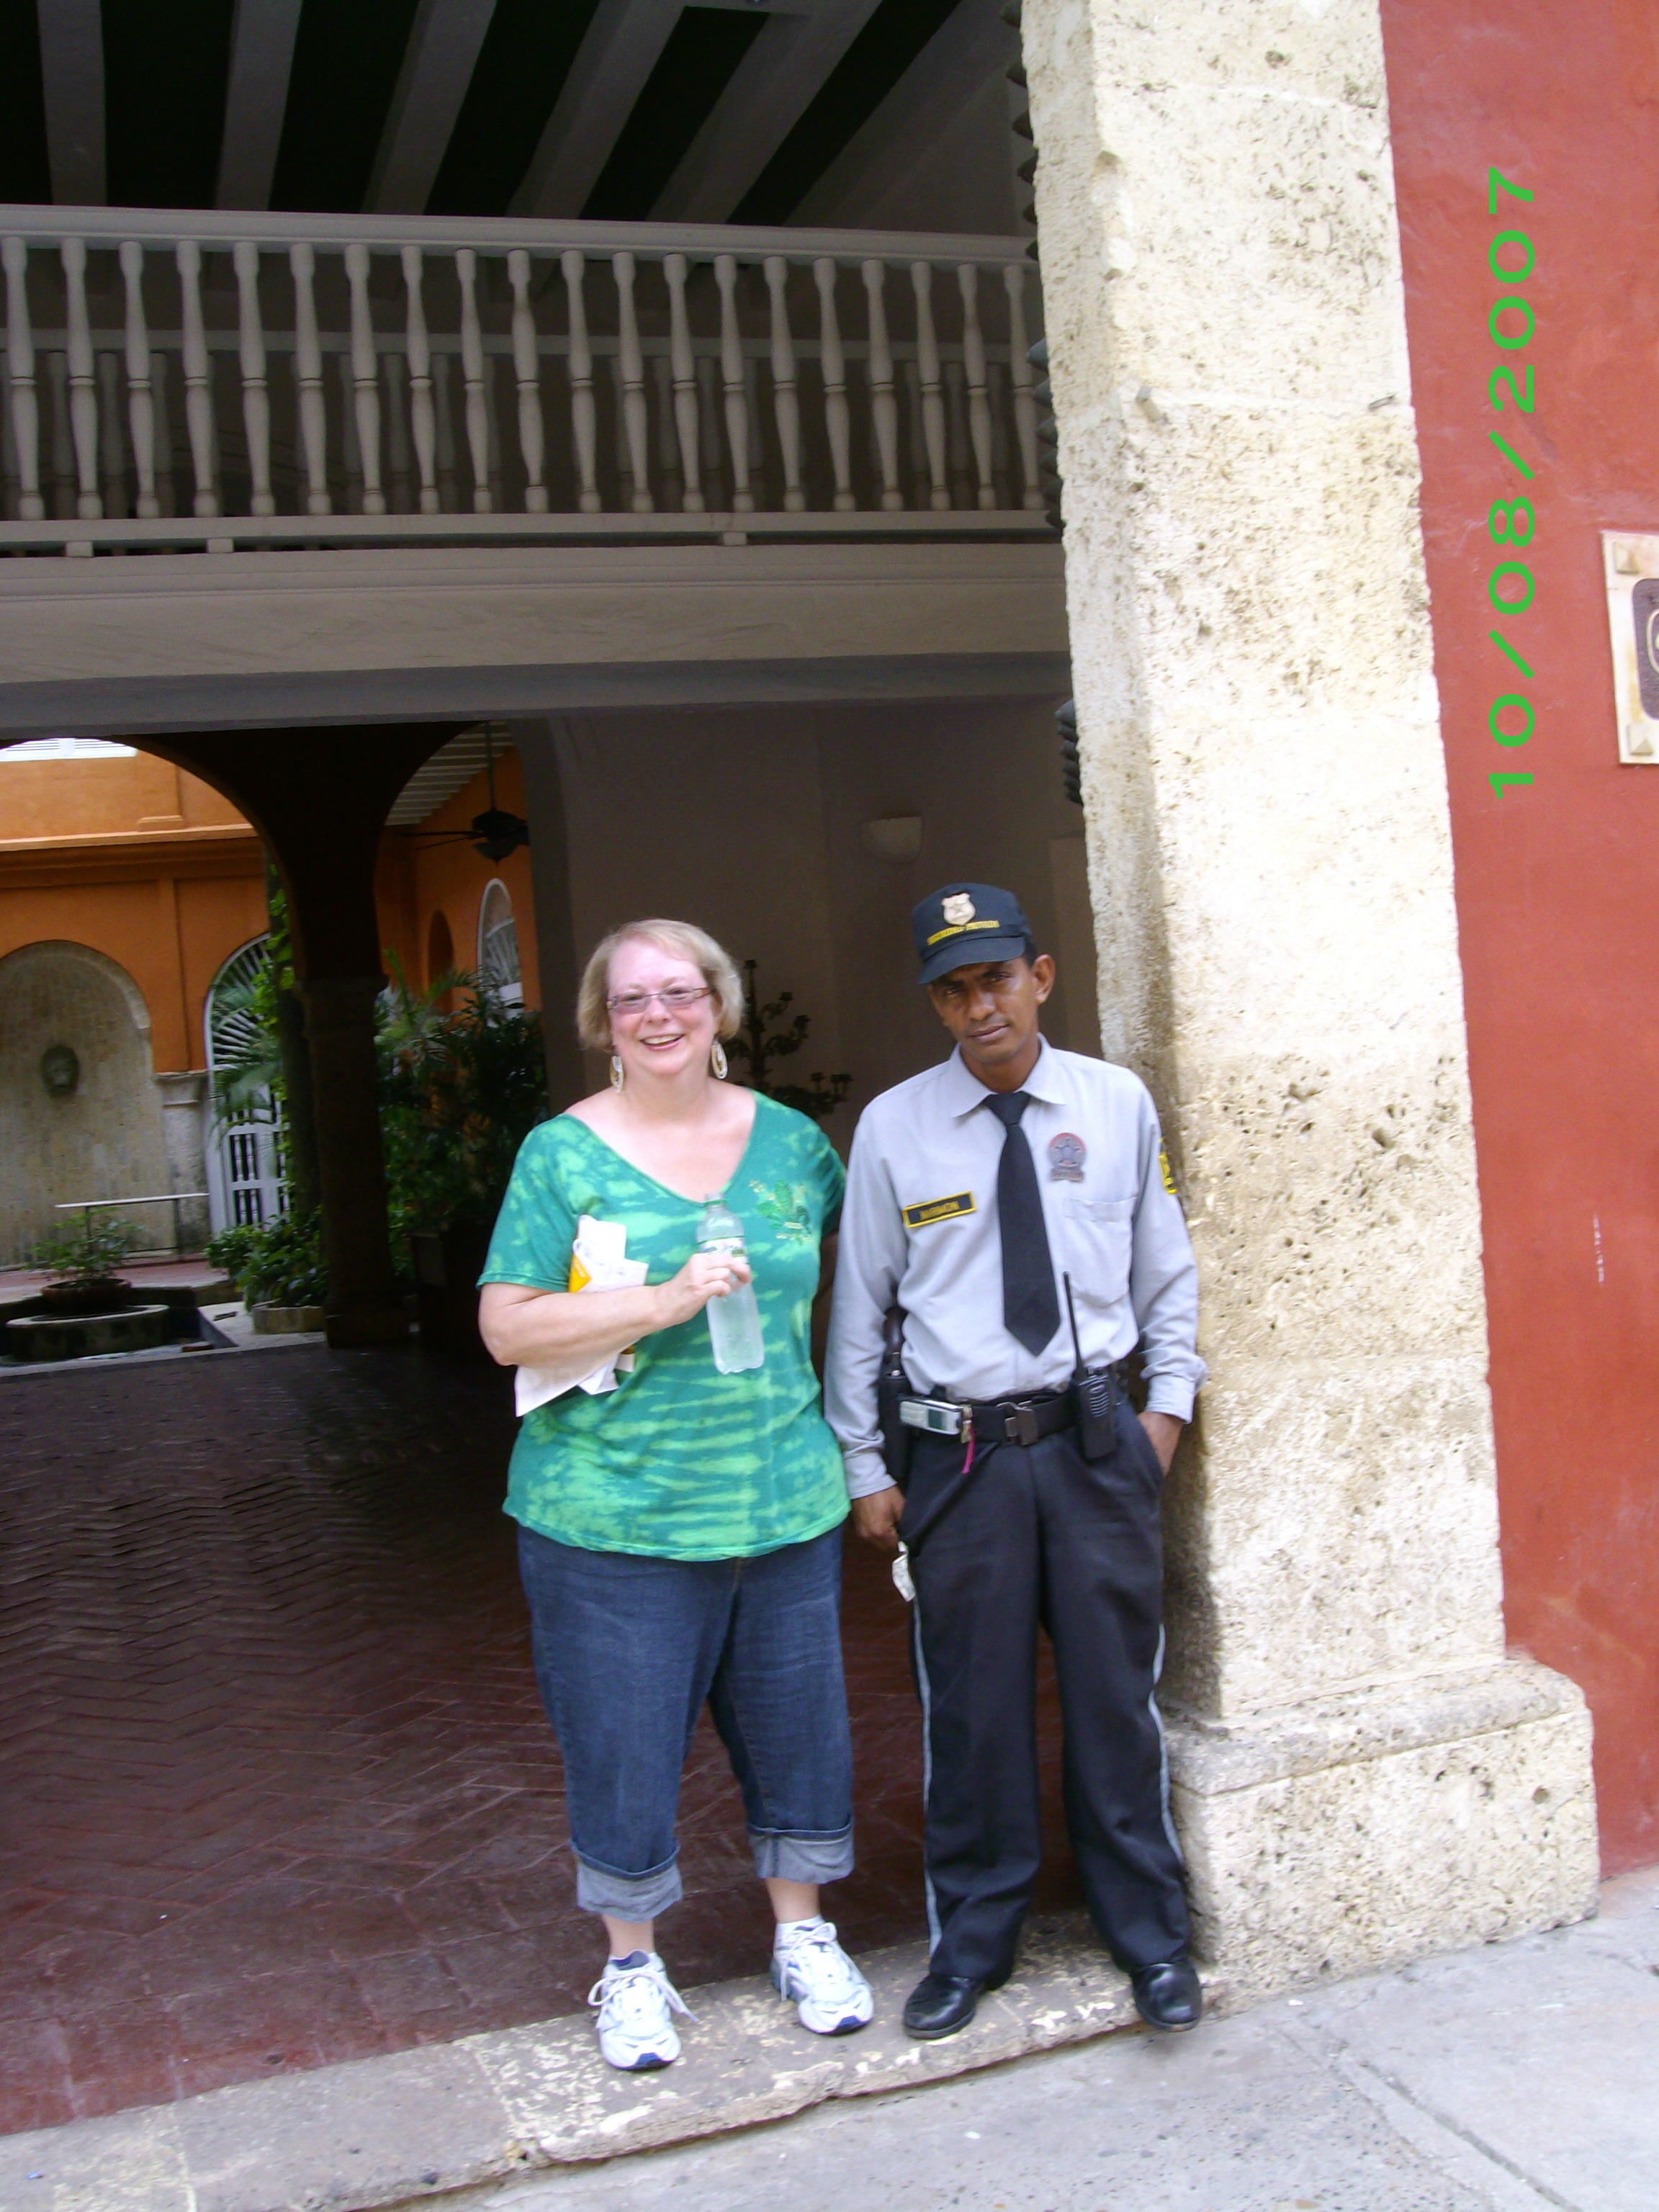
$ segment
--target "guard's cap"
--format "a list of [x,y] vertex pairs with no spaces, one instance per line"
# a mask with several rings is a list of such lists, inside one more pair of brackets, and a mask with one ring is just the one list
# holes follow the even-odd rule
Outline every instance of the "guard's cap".
[[1030,927],[1018,900],[1009,891],[983,884],[959,883],[948,884],[920,902],[912,912],[913,933],[921,965],[920,981],[926,986],[960,966],[1034,956],[1034,939]]

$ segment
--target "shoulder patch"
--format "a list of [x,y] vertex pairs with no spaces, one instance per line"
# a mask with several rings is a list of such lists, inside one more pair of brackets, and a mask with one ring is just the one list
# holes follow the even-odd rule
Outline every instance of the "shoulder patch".
[[915,1231],[941,1220],[974,1213],[977,1209],[971,1192],[964,1192],[903,1207],[902,1218],[908,1229]]
[[1160,1146],[1159,1164],[1163,1186],[1168,1194],[1179,1199],[1179,1194],[1171,1168],[1167,1149]]

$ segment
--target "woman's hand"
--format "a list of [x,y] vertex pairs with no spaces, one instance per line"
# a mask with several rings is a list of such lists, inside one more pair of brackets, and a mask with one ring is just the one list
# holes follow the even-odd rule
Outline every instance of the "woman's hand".
[[723,1297],[752,1279],[752,1272],[746,1261],[736,1255],[715,1252],[696,1252],[670,1281],[654,1287],[653,1295],[659,1303],[661,1318],[652,1325],[659,1328],[678,1325],[702,1311],[712,1297]]

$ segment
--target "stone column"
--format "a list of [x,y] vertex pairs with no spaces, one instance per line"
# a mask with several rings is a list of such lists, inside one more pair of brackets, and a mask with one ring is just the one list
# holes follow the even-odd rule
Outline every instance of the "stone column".
[[541,717],[507,725],[524,771],[533,882],[538,960],[543,1014],[543,1031],[551,1109],[556,1114],[589,1087],[574,1030],[574,1005],[583,952],[575,945],[571,904],[566,808],[550,722]]
[[[206,1152],[209,1079],[206,1071],[165,1072],[154,1077],[161,1099],[163,1141],[169,1191],[201,1194],[207,1189]],[[176,1206],[178,1240],[181,1249],[199,1249],[210,1233],[208,1204],[204,1197]]]
[[338,1347],[400,1342],[408,1334],[408,1320],[392,1269],[387,1236],[387,1197],[380,1130],[374,1041],[374,1009],[383,976],[322,976],[300,981],[313,1081],[313,1110],[329,1294],[325,1323],[329,1345]]
[[1376,0],[1335,0],[1317,12],[1228,0],[1024,0],[1042,264],[1065,490],[1066,568],[1107,1050],[1146,1074],[1164,1112],[1202,1268],[1209,1389],[1170,1486],[1171,1770],[1204,1951],[1242,1993],[1564,1921],[1591,1910],[1596,1870],[1588,1717],[1575,1686],[1504,1650],[1476,1192],[1443,780],[1416,507],[1418,482]]

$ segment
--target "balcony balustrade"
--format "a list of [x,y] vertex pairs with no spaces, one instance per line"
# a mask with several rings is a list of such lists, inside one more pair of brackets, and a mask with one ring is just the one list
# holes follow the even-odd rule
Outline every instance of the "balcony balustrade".
[[1046,535],[1028,348],[1038,331],[1036,272],[1020,241],[993,238],[581,222],[499,222],[0,207],[6,309],[3,549],[16,555],[416,544]]

